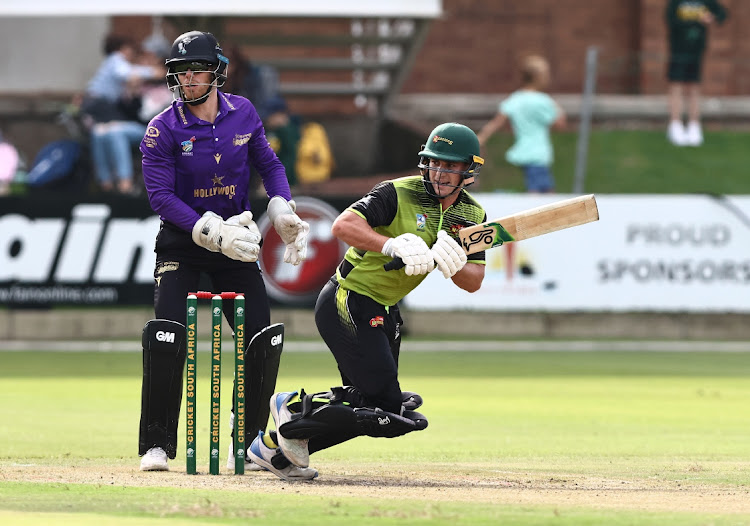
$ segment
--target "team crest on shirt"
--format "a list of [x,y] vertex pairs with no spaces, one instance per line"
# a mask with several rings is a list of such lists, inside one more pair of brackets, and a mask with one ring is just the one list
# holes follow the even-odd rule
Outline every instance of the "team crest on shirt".
[[426,226],[427,216],[426,214],[418,213],[416,215],[416,226],[418,231],[424,231]]
[[193,152],[193,144],[196,140],[196,139],[195,135],[188,140],[181,142],[182,154],[184,156],[191,156],[193,155],[192,150]]
[[246,134],[236,134],[233,140],[233,145],[236,146],[241,146],[248,143],[252,136],[252,133],[248,133]]

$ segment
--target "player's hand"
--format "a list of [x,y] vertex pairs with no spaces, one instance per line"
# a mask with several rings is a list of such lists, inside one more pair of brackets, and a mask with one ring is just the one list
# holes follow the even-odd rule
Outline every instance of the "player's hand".
[[262,235],[253,219],[252,211],[245,211],[240,214],[231,217],[224,222],[221,233],[221,252],[232,259],[247,262],[253,262],[257,261],[259,254]]
[[221,217],[213,212],[208,211],[204,213],[202,217],[194,224],[192,231],[192,239],[196,244],[213,252],[220,252],[221,248],[220,241],[220,233],[223,220]]
[[402,260],[405,266],[405,273],[408,275],[422,275],[431,272],[434,268],[435,264],[432,253],[422,238],[419,237],[412,233],[406,233],[394,238],[389,238],[384,244],[381,252],[393,258],[398,257]]
[[275,229],[286,246],[284,257],[284,261],[293,265],[297,265],[306,259],[307,245],[307,237],[311,228],[308,223],[300,219],[296,212],[296,204],[292,201],[287,202],[282,196],[275,196],[270,200],[267,211],[269,218]]
[[220,252],[232,259],[247,262],[253,262],[257,261],[260,248],[261,235],[252,218],[252,213],[247,211],[237,216],[230,218],[235,225],[225,221],[218,215],[210,211],[205,213],[195,224],[192,231],[192,239],[196,244],[213,252]]
[[463,268],[467,261],[467,256],[462,247],[451,237],[445,231],[441,230],[438,233],[438,238],[432,248],[432,255],[437,267],[443,274],[446,279],[452,277]]

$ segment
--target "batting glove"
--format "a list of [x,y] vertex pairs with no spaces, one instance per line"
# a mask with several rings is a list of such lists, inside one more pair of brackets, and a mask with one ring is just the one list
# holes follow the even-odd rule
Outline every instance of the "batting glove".
[[272,224],[286,246],[284,257],[284,261],[293,265],[297,265],[306,259],[307,245],[307,237],[311,228],[308,223],[301,220],[295,212],[296,208],[296,204],[292,201],[287,202],[282,196],[274,196],[268,203],[267,213]]
[[419,237],[412,233],[406,233],[394,238],[389,238],[384,244],[381,250],[382,253],[393,258],[398,257],[402,260],[405,265],[405,271],[406,275],[422,275],[431,272],[434,268],[435,263],[431,251],[422,238]]
[[451,237],[445,231],[441,230],[438,233],[438,238],[432,248],[432,255],[437,267],[443,274],[446,279],[452,277],[464,267],[467,261],[467,255],[461,246]]

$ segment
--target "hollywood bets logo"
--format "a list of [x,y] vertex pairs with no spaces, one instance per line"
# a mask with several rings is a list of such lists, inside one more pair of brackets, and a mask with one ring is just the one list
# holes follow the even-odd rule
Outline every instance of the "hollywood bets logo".
[[284,262],[285,246],[265,214],[257,223],[263,237],[263,246],[260,253],[259,263],[264,274],[266,287],[271,298],[284,304],[310,304],[314,302],[319,292],[335,272],[348,247],[331,234],[332,223],[340,213],[335,208],[320,200],[308,197],[296,198],[297,214],[311,226],[307,241],[307,259],[296,266]]

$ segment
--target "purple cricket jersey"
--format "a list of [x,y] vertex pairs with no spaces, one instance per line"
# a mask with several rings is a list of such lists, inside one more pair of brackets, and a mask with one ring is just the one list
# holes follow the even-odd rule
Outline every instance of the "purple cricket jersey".
[[143,157],[143,177],[151,207],[163,219],[189,232],[205,211],[213,211],[225,219],[250,209],[249,196],[251,164],[260,175],[269,198],[279,195],[290,201],[291,195],[284,168],[267,141],[262,123],[253,105],[244,97],[218,92],[219,113],[214,124],[200,120],[187,110],[180,99],[151,120],[140,146]]

